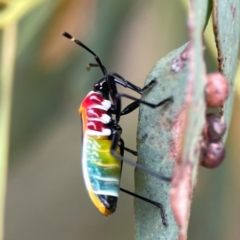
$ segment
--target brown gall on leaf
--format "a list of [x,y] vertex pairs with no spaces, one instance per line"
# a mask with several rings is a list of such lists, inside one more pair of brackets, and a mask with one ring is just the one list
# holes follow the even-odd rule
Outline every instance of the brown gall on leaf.
[[221,107],[227,99],[229,91],[228,87],[228,83],[226,79],[222,74],[218,73],[212,73],[207,75],[207,82],[205,90],[205,99],[208,107],[214,108],[217,107]]
[[203,133],[204,139],[207,142],[215,142],[220,141],[224,134],[226,130],[226,124],[222,121],[218,115],[212,113],[208,113],[206,117],[206,125],[205,125]]
[[200,162],[203,167],[210,168],[210,169],[218,167],[223,161],[225,156],[225,151],[223,143],[219,142],[211,142],[213,143],[209,143],[203,150]]

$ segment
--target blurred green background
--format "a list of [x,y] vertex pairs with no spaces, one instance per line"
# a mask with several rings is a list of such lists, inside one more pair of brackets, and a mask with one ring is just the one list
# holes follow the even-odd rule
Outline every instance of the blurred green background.
[[[102,77],[100,69],[86,70],[86,65],[95,60],[89,53],[61,36],[61,31],[67,31],[83,42],[97,53],[109,71],[115,71],[139,86],[143,86],[145,78],[158,60],[170,51],[184,44],[188,39],[186,10],[180,1],[171,0],[133,1],[93,1],[83,0],[75,1],[60,0],[56,1],[42,1],[24,16],[18,24],[17,55],[14,82],[9,169],[8,178],[5,225],[5,240],[79,239],[88,240],[94,239],[103,240],[114,239],[118,240],[134,239],[134,218],[133,199],[121,193],[116,213],[108,218],[103,217],[91,203],[84,186],[82,178],[80,161],[81,147],[81,126],[78,114],[78,108],[85,95],[92,89],[92,84]],[[216,170],[200,169],[198,184],[195,191],[189,229],[189,239],[199,240],[206,239],[212,240],[239,239],[240,207],[239,161],[240,151],[240,129],[238,124],[240,116],[240,99],[236,94],[232,122],[227,143],[227,156],[225,162]],[[123,138],[129,148],[136,149],[136,137],[137,111],[122,118]],[[134,169],[124,165],[122,180],[122,187],[134,191]],[[206,58],[208,71],[216,71],[216,60],[211,54],[211,49],[206,49]],[[119,86],[119,92],[129,92]],[[127,104],[128,100],[124,101],[123,105]]]

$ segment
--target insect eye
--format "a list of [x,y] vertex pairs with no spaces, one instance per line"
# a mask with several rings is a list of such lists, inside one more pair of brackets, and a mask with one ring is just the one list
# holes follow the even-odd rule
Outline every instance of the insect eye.
[[100,88],[100,84],[99,83],[95,83],[94,86],[94,90],[98,90]]

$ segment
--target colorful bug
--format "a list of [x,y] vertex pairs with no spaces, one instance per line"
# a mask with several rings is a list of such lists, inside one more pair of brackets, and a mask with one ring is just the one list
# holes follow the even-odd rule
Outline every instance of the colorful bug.
[[[128,81],[116,73],[108,73],[106,69],[101,62],[100,58],[91,50],[77,39],[73,38],[70,34],[63,32],[62,35],[69,39],[85,49],[93,55],[98,64],[89,64],[89,67],[100,67],[103,73],[104,77],[94,84],[94,89],[88,94],[80,105],[79,112],[81,116],[83,127],[83,142],[82,165],[84,179],[87,190],[92,201],[102,214],[106,216],[110,215],[116,210],[119,193],[120,190],[124,192],[154,205],[159,208],[163,224],[167,225],[163,207],[161,203],[156,202],[119,187],[123,161],[166,181],[170,181],[170,178],[166,177],[128,159],[123,156],[125,150],[137,156],[137,152],[125,147],[123,139],[121,137],[122,130],[119,124],[120,117],[131,112],[137,108],[140,103],[148,106],[152,108],[158,107],[172,100],[172,96],[156,104],[149,103],[128,95],[118,93],[116,84],[123,86],[141,94],[155,83],[154,79],[142,89]],[[135,101],[121,111],[121,96]],[[115,114],[115,118],[111,117]]]

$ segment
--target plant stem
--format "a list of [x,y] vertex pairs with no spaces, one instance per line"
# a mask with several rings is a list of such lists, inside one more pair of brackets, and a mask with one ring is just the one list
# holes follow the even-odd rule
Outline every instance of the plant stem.
[[2,64],[0,84],[0,146],[0,240],[4,240],[4,229],[5,195],[6,191],[7,171],[7,165],[9,153],[10,126],[11,111],[12,101],[12,93],[14,72],[15,54],[16,41],[17,29],[17,24],[18,23],[14,22],[3,28],[2,49]]

